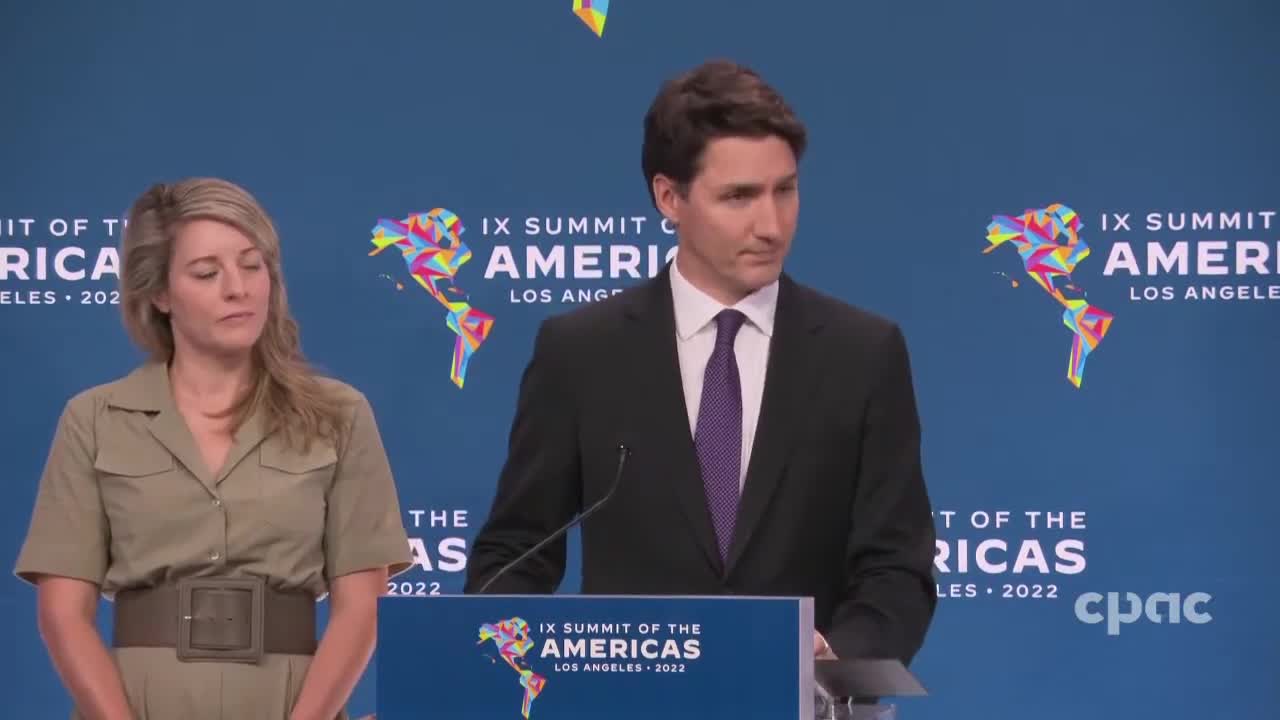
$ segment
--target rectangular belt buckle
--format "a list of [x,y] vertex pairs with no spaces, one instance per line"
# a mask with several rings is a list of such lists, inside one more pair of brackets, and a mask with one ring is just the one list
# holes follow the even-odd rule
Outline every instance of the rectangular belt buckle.
[[[240,579],[220,578],[191,578],[178,581],[178,632],[176,646],[177,656],[180,661],[186,662],[198,660],[259,663],[264,653],[265,580],[261,577]],[[197,620],[218,622],[222,618],[196,618],[194,612],[194,600],[196,593],[207,590],[244,592],[250,594],[250,643],[245,647],[216,647],[197,645],[192,640],[193,623]]]

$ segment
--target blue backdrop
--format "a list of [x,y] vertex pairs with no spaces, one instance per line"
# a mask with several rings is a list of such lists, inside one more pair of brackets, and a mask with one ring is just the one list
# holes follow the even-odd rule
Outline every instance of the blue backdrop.
[[[127,372],[140,358],[127,342],[113,298],[117,218],[148,183],[192,175],[220,175],[248,186],[274,215],[282,234],[289,291],[312,360],[367,393],[378,417],[422,564],[401,578],[399,592],[459,591],[469,542],[484,517],[500,464],[517,385],[539,319],[581,303],[580,290],[612,291],[637,281],[609,261],[637,257],[646,276],[675,243],[649,205],[638,162],[642,114],[664,78],[713,56],[752,64],[788,97],[811,128],[811,151],[802,164],[802,218],[789,270],[803,281],[902,322],[913,356],[924,427],[924,464],[940,527],[938,619],[914,668],[933,696],[905,705],[910,718],[1251,717],[1278,701],[1277,581],[1266,560],[1277,503],[1274,439],[1280,395],[1280,142],[1277,138],[1280,8],[1254,0],[920,3],[613,0],[602,36],[572,13],[572,0],[342,3],[320,0],[287,8],[268,3],[9,4],[0,14],[0,373],[5,474],[0,507],[0,553],[15,559],[57,415],[69,395]],[[375,223],[439,207],[457,213],[474,256],[456,276],[473,306],[495,318],[459,389],[448,377],[454,337],[440,305],[413,283],[394,252],[369,256]],[[1071,207],[1091,254],[1076,260],[1071,293],[1114,317],[1076,387],[1066,377],[1072,338],[1060,305],[1029,276],[1011,242],[986,250],[989,223],[1057,203]],[[15,717],[61,717],[70,707],[35,631],[33,592],[13,578],[0,585],[2,688]],[[374,710],[371,675],[351,701],[358,715]],[[1130,611],[1165,608],[1159,593],[1178,594],[1178,615]],[[576,561],[562,590],[577,589]]]

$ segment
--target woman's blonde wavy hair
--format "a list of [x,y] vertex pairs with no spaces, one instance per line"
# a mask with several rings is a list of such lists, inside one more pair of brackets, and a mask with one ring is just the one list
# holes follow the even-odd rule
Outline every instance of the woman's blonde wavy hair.
[[237,428],[254,412],[261,409],[266,430],[280,429],[288,443],[307,448],[313,439],[322,438],[337,443],[345,410],[338,396],[317,376],[301,353],[298,325],[289,311],[281,269],[279,237],[271,218],[251,194],[234,183],[218,178],[189,178],[173,184],[155,184],[144,192],[130,208],[122,238],[121,265],[121,303],[124,324],[132,339],[157,362],[170,363],[174,353],[174,338],[168,315],[156,308],[152,301],[167,287],[172,246],[179,230],[188,222],[202,218],[227,224],[247,235],[261,252],[271,280],[268,313],[263,331],[254,348],[254,380],[250,390],[232,410],[232,426]]

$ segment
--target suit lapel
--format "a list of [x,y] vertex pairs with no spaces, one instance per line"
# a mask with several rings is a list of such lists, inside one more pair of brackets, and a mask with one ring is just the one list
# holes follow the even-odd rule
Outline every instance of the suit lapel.
[[777,310],[766,373],[760,413],[727,565],[731,571],[741,557],[753,533],[759,524],[782,477],[786,460],[798,434],[806,426],[802,421],[812,404],[812,397],[818,385],[817,361],[819,357],[816,334],[821,326],[820,320],[804,302],[797,288],[787,275],[783,275],[780,281]]
[[645,423],[640,436],[655,438],[654,451],[666,457],[658,465],[666,470],[664,480],[668,483],[704,557],[719,576],[722,566],[711,518],[707,506],[693,438],[689,430],[688,413],[679,366],[673,305],[668,265],[643,292],[636,294],[626,310],[628,317],[640,326],[638,349],[632,356],[638,363],[638,376],[649,375],[653,380],[645,397],[639,399],[639,407],[649,407],[652,411],[636,421]]

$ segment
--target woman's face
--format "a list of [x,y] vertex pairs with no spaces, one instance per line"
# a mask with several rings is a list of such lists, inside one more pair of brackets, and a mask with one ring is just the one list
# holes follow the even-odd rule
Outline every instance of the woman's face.
[[171,253],[167,288],[155,301],[155,307],[169,314],[176,347],[200,354],[223,356],[234,356],[249,352],[261,334],[266,322],[271,284],[269,272],[260,251],[251,239],[233,226],[212,220],[201,219],[187,223],[178,231]]

